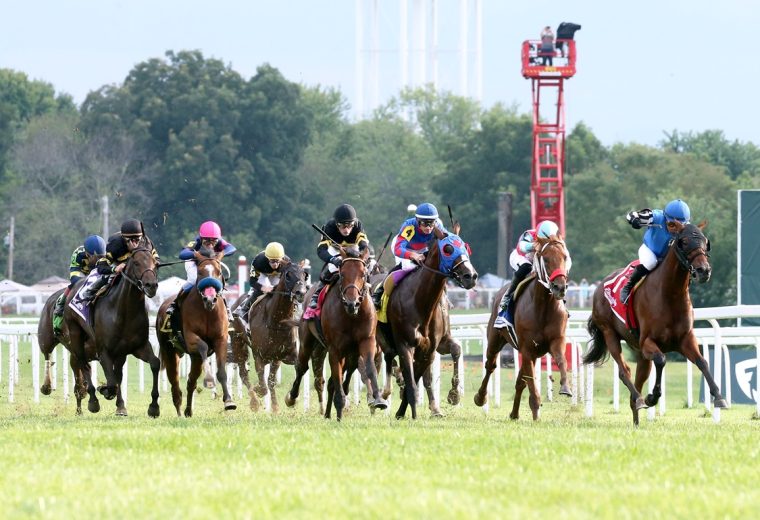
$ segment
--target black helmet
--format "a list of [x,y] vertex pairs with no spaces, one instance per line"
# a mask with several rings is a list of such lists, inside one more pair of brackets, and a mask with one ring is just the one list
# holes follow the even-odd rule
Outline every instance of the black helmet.
[[347,204],[342,204],[336,208],[334,212],[333,217],[336,223],[341,223],[354,222],[357,218],[356,211],[351,205]]
[[121,225],[121,232],[122,236],[126,237],[130,237],[139,236],[143,235],[143,226],[140,220],[134,219],[126,219]]

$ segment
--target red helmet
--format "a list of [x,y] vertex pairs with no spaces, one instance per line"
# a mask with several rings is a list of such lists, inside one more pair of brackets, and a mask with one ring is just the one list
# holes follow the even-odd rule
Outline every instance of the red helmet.
[[199,230],[199,236],[202,238],[206,238],[221,239],[221,229],[219,225],[213,221],[207,221],[202,223]]

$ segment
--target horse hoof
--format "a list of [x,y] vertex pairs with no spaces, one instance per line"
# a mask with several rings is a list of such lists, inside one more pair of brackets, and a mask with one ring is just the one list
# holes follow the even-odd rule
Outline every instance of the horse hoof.
[[186,408],[184,412],[184,416],[187,418],[193,417],[192,416],[192,410],[188,408]]
[[267,393],[267,389],[264,387],[260,386],[256,386],[255,388],[254,386],[254,391],[257,395],[258,397],[263,398]]
[[296,399],[293,399],[290,394],[291,393],[287,393],[284,398],[286,406],[290,408],[294,407],[296,403]]
[[124,408],[120,408],[116,410],[115,415],[117,416],[121,416],[125,417],[128,416],[127,410]]
[[41,393],[44,395],[50,395],[52,391],[52,388],[50,384],[43,384],[40,388]]
[[431,411],[431,418],[443,418],[444,416],[442,412],[438,409],[436,409]]
[[397,420],[401,420],[404,419],[404,415],[402,414],[396,414],[395,417]]
[[373,412],[378,409],[383,410],[387,409],[388,405],[387,401],[381,398],[379,398],[369,403],[370,410]]
[[157,418],[160,414],[160,410],[159,405],[155,405],[151,404],[148,409],[148,416],[153,418]]
[[477,406],[481,407],[485,405],[487,402],[487,396],[485,393],[481,394],[480,392],[474,395],[474,402]]
[[215,386],[215,382],[212,380],[204,380],[203,386],[207,389],[213,389]]
[[[88,402],[88,410],[92,413],[98,413],[100,410],[100,406],[98,401],[92,401]],[[80,412],[81,414],[81,408],[80,410],[79,408]]]
[[453,406],[456,406],[460,404],[460,400],[461,400],[459,393],[457,389],[451,389],[448,394],[447,397],[447,402]]
[[510,416],[509,416],[511,420],[518,420],[519,418],[519,414],[510,413]]
[[727,402],[724,398],[714,399],[714,407],[717,408],[728,408],[728,406]]
[[225,402],[224,407],[225,411],[237,410],[236,409],[237,407],[235,403],[231,401],[227,401],[229,402]]
[[116,396],[116,392],[107,386],[106,385],[102,385],[98,387],[98,391],[105,399],[109,400],[113,400]]
[[645,403],[647,407],[655,407],[659,399],[652,394],[648,394],[646,398],[645,399]]
[[565,385],[560,388],[559,394],[562,395],[570,397],[573,395],[571,389],[566,385]]
[[647,406],[644,399],[640,397],[636,399],[635,404],[635,409],[638,410],[642,409],[647,407]]
[[80,416],[83,413],[81,407],[78,407],[76,410],[76,415]]

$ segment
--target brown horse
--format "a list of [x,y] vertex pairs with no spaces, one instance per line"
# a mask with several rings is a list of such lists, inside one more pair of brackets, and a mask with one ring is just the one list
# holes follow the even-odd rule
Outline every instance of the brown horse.
[[[711,374],[707,363],[700,353],[697,340],[693,330],[693,311],[688,289],[691,278],[696,278],[699,283],[707,282],[711,274],[711,266],[708,259],[710,246],[702,231],[705,226],[704,222],[699,225],[677,223],[677,234],[661,264],[645,278],[630,300],[639,327],[638,334],[629,330],[613,313],[604,293],[604,284],[600,284],[594,293],[592,313],[588,323],[588,331],[592,338],[591,348],[584,357],[584,363],[588,364],[603,361],[609,352],[618,364],[620,379],[630,391],[630,404],[635,425],[639,424],[639,409],[656,405],[661,394],[661,379],[666,360],[665,352],[679,352],[698,367],[707,381],[716,408],[727,408],[727,402],[722,396]],[[621,340],[625,341],[637,354],[637,363],[635,383],[631,381],[631,371],[622,356]],[[653,361],[656,369],[656,381],[652,392],[644,400],[640,393],[650,374]],[[616,270],[605,281],[617,275],[622,270]]]
[[[206,359],[213,353],[216,357],[217,367],[217,378],[222,387],[224,410],[235,410],[236,406],[228,390],[226,368],[228,325],[227,314],[222,296],[224,282],[221,263],[224,253],[203,250],[194,252],[194,259],[197,265],[197,279],[195,285],[191,288],[179,310],[184,346],[178,345],[180,349],[185,349],[191,360],[191,366],[187,380],[187,396],[184,417],[192,417],[193,396]],[[181,416],[182,393],[179,384],[179,369],[181,350],[175,348],[174,333],[164,329],[166,310],[177,296],[172,296],[163,302],[159,309],[156,320],[156,328],[160,349],[161,360],[166,369],[167,377],[171,385],[172,399],[178,416]]]
[[[378,339],[382,347],[386,362],[386,385],[390,385],[393,358],[398,355],[404,383],[400,406],[395,415],[397,419],[404,418],[408,405],[412,410],[412,418],[416,420],[417,382],[431,365],[434,353],[444,338],[448,329],[448,319],[441,309],[446,281],[451,278],[464,288],[469,289],[475,285],[478,276],[470,261],[467,247],[459,236],[434,229],[436,237],[428,245],[429,251],[421,267],[406,276],[389,296],[386,310],[388,322],[378,324]],[[431,409],[437,408],[437,403],[431,403]],[[386,386],[385,396],[390,389]]]
[[[260,405],[257,396],[263,398],[269,390],[273,412],[277,412],[279,407],[275,390],[277,372],[282,363],[293,365],[299,352],[294,321],[298,305],[303,302],[306,292],[306,274],[301,263],[284,262],[279,281],[272,291],[263,296],[251,306],[248,316],[250,333],[240,330],[232,336],[233,361],[238,364],[241,379],[249,391],[251,410],[258,410]],[[252,387],[246,366],[249,346],[252,353],[259,383]],[[265,366],[270,365],[269,378],[265,381]]]
[[[154,297],[158,286],[157,272],[158,264],[152,253],[152,246],[141,245],[133,250],[122,272],[116,276],[110,290],[98,299],[91,310],[92,316],[89,323],[85,323],[68,304],[65,308],[62,328],[61,341],[71,353],[70,363],[75,375],[75,386],[74,393],[77,399],[77,413],[81,413],[81,402],[86,391],[89,395],[88,408],[93,413],[98,412],[100,408],[90,376],[90,361],[98,359],[104,371],[106,383],[97,389],[108,400],[116,398],[116,415],[127,415],[121,390],[124,363],[128,353],[149,364],[153,375],[152,399],[148,409],[148,416],[159,417],[158,392],[158,376],[160,364],[148,339],[149,328],[147,312],[145,306],[145,297]],[[79,281],[67,299],[67,304],[72,299],[83,282]]]
[[499,312],[501,297],[508,288],[504,288],[495,296],[487,331],[486,372],[474,400],[476,405],[483,406],[487,401],[487,385],[492,372],[497,368],[499,355],[503,347],[509,343],[522,354],[522,361],[515,386],[516,392],[510,419],[518,419],[522,392],[527,386],[530,394],[529,403],[534,420],[538,420],[541,401],[534,379],[534,362],[550,352],[560,368],[561,394],[571,395],[567,382],[565,352],[565,333],[568,316],[563,300],[567,289],[567,264],[569,256],[565,243],[560,236],[553,235],[548,238],[537,237],[533,268],[536,276],[528,281],[523,293],[515,303],[515,329],[517,345],[510,336],[506,328],[494,329],[493,324]]
[[[369,248],[360,253],[356,248],[340,249],[342,261],[338,274],[338,281],[327,292],[322,305],[320,323],[330,362],[331,374],[328,384],[328,396],[325,417],[330,419],[331,405],[335,404],[337,420],[341,421],[346,401],[346,391],[352,374],[362,360],[372,393],[372,398],[368,403],[371,410],[387,408],[387,403],[380,395],[375,364],[376,348],[376,311],[369,295],[369,283],[367,269],[369,258]],[[294,406],[299,392],[301,379],[308,368],[308,361],[316,350],[324,350],[317,327],[316,320],[302,320],[300,327],[302,346],[296,366],[296,376],[286,400],[288,406]]]

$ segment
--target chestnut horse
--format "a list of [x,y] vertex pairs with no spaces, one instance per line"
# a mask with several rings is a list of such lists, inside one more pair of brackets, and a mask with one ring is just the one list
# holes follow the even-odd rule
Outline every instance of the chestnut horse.
[[[369,249],[365,248],[360,254],[358,248],[340,248],[342,261],[338,273],[338,281],[326,293],[321,310],[320,323],[329,358],[331,373],[328,383],[328,395],[325,417],[330,419],[332,403],[335,404],[337,421],[341,421],[346,401],[346,390],[352,374],[362,360],[373,398],[368,403],[371,410],[387,408],[387,403],[380,395],[375,364],[376,348],[376,313],[369,291],[370,287],[368,275]],[[316,320],[302,320],[300,327],[302,346],[296,366],[296,376],[286,400],[287,406],[294,406],[299,392],[301,379],[308,368],[308,361],[315,349],[324,348],[316,326]]]
[[88,410],[94,413],[99,411],[100,407],[90,375],[90,361],[98,359],[104,371],[106,383],[97,389],[108,400],[116,398],[116,415],[128,415],[121,392],[123,369],[127,354],[131,354],[150,365],[153,381],[148,416],[159,417],[158,392],[158,377],[160,364],[149,341],[149,329],[148,316],[145,305],[145,297],[154,297],[158,287],[157,269],[159,265],[152,253],[152,245],[142,244],[133,250],[122,272],[116,276],[110,290],[96,300],[91,310],[91,320],[86,324],[68,304],[85,281],[81,279],[74,287],[67,299],[62,327],[61,342],[70,352],[70,364],[75,376],[74,394],[77,400],[77,414],[81,413],[81,402],[86,391],[89,395]]
[[[266,294],[252,304],[248,314],[250,334],[241,328],[231,338],[233,357],[233,361],[238,364],[241,379],[249,392],[251,410],[258,410],[260,405],[257,397],[265,397],[268,388],[271,398],[272,411],[277,412],[279,407],[275,390],[277,372],[282,363],[295,364],[298,353],[296,329],[294,321],[299,304],[303,302],[306,294],[306,274],[301,263],[284,261],[279,281],[272,291]],[[252,353],[259,383],[254,387],[250,381],[246,366],[249,346]],[[267,363],[270,365],[269,378],[265,380],[264,374]]]
[[510,419],[518,419],[522,392],[527,386],[529,391],[529,403],[534,421],[538,419],[541,400],[534,380],[534,369],[535,361],[550,352],[561,371],[560,394],[572,395],[567,382],[565,351],[565,333],[568,316],[563,300],[567,290],[567,271],[569,256],[564,240],[559,235],[553,235],[548,238],[537,237],[533,266],[534,277],[527,280],[524,290],[515,303],[515,329],[517,345],[506,328],[496,329],[493,324],[499,312],[501,297],[508,288],[503,288],[494,299],[487,329],[486,371],[479,389],[474,398],[475,405],[482,406],[487,402],[487,387],[490,376],[497,367],[501,350],[508,343],[521,353],[522,361],[515,385],[516,392]]
[[[412,418],[416,420],[417,382],[430,367],[435,352],[445,337],[449,327],[447,316],[443,311],[442,306],[446,281],[450,278],[466,289],[474,287],[478,275],[470,261],[467,246],[458,235],[441,231],[436,228],[434,232],[436,237],[428,245],[428,252],[424,261],[418,269],[407,275],[389,295],[386,312],[388,323],[378,323],[378,339],[382,347],[386,363],[386,396],[389,392],[393,357],[398,355],[404,382],[400,406],[395,415],[397,419],[404,418],[408,405],[412,410]],[[437,403],[431,403],[431,409],[437,409]]]
[[[677,223],[677,237],[671,241],[668,252],[661,264],[646,277],[632,296],[630,301],[639,327],[638,334],[629,330],[613,313],[604,293],[604,284],[599,284],[594,294],[592,312],[588,322],[588,331],[592,338],[590,350],[584,355],[584,364],[602,362],[609,353],[618,364],[620,379],[630,391],[630,401],[634,425],[639,425],[639,409],[656,405],[661,394],[661,379],[666,360],[665,352],[679,352],[698,367],[707,382],[716,408],[727,408],[727,402],[722,396],[711,374],[707,363],[700,353],[697,340],[693,330],[693,311],[688,289],[692,277],[700,283],[708,282],[711,274],[711,266],[708,260],[710,245],[702,230],[705,226],[704,222],[699,225]],[[625,341],[637,355],[635,382],[631,382],[631,372],[622,355],[621,340]],[[652,392],[644,400],[640,394],[650,374],[653,361],[656,369],[656,381]],[[617,275],[622,270],[617,270],[607,277],[605,281]]]
[[[226,369],[228,326],[227,314],[222,295],[224,281],[221,261],[225,253],[203,250],[194,252],[194,260],[197,265],[197,279],[195,285],[191,288],[179,310],[175,311],[180,313],[181,328],[184,345],[176,345],[181,349],[185,349],[191,360],[191,366],[187,380],[187,396],[184,417],[192,417],[193,396],[206,359],[213,353],[216,357],[217,369],[217,378],[222,388],[224,409],[229,410],[237,409],[228,389]],[[181,416],[182,392],[179,385],[179,366],[182,353],[174,344],[174,333],[163,330],[167,308],[177,296],[172,296],[163,302],[159,309],[156,320],[156,328],[160,349],[161,360],[166,370],[167,378],[171,386],[172,398],[178,416]]]

